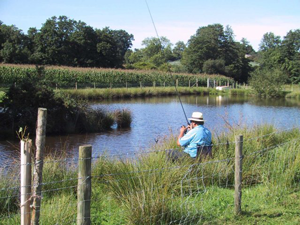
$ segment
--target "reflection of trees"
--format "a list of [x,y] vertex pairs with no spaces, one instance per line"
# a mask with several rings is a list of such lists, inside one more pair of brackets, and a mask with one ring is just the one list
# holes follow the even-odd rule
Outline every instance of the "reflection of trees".
[[[300,101],[293,99],[271,99],[273,98],[266,99],[244,96],[198,96],[194,95],[188,96],[183,94],[180,98],[183,104],[220,106],[235,104],[241,104],[248,103],[259,106],[284,106],[291,107],[300,105]],[[170,96],[168,97],[160,97],[142,98],[124,99],[114,100],[110,100],[98,102],[93,102],[94,105],[98,103],[103,104],[133,104],[161,104],[175,102],[179,102],[178,96]]]
[[[246,102],[248,101],[248,97],[240,96],[203,96],[189,95],[191,96],[185,95],[181,95],[180,98],[183,104],[209,105],[227,105],[239,103],[241,104]],[[107,100],[99,102],[93,102],[93,104],[98,104],[96,103],[105,104],[115,104],[117,103],[128,104],[132,103],[137,104],[149,104],[168,103],[175,102],[179,101],[178,96],[170,96],[166,97],[162,97],[140,98],[125,99],[111,100]]]

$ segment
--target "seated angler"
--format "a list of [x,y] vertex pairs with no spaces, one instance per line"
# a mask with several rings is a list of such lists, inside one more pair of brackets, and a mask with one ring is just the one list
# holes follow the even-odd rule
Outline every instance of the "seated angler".
[[203,114],[200,112],[193,112],[192,117],[188,119],[190,120],[190,124],[186,127],[187,126],[182,126],[177,140],[177,145],[184,147],[183,152],[176,150],[171,150],[167,152],[168,157],[174,161],[188,156],[193,159],[197,158],[200,160],[208,156],[212,158],[212,150],[211,133],[204,125]]

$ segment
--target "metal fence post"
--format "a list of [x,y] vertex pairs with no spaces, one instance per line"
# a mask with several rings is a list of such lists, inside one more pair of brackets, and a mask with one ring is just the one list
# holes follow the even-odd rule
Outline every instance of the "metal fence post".
[[21,173],[21,185],[20,189],[21,193],[20,199],[21,215],[21,225],[29,225],[31,221],[30,207],[31,187],[31,154],[32,140],[21,140],[20,144],[21,156],[21,169],[20,167]]
[[92,146],[90,145],[86,145],[84,146],[80,146],[79,149],[79,155],[78,174],[78,178],[77,199],[77,225],[87,225],[91,224],[90,215],[91,192],[91,164]]
[[240,214],[241,212],[241,205],[242,187],[242,156],[243,140],[243,136],[241,135],[239,135],[235,137],[235,212],[236,214]]

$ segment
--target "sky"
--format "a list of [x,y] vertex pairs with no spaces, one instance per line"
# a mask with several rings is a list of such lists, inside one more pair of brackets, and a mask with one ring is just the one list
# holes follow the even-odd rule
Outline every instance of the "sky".
[[26,34],[30,27],[34,27],[40,29],[45,22],[52,17],[66,16],[70,19],[84,22],[95,29],[102,29],[105,27],[115,30],[122,29],[129,33],[134,35],[134,39],[132,48],[143,48],[142,42],[145,38],[158,37],[166,37],[173,44],[179,41],[187,42],[191,36],[195,34],[198,28],[218,23],[225,27],[230,26],[234,33],[236,41],[241,41],[242,38],[246,38],[250,45],[257,51],[264,34],[268,32],[272,32],[276,35],[282,38],[291,30],[300,29],[300,0],[204,0],[90,0],[53,0],[49,1],[43,0],[0,0],[0,20],[6,25],[14,25]]

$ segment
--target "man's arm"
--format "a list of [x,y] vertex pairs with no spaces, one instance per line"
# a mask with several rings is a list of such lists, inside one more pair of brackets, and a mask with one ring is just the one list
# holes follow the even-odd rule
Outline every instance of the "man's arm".
[[182,138],[183,137],[185,133],[188,128],[189,127],[185,127],[184,125],[180,128],[180,132],[177,140],[177,145],[180,146],[181,146],[179,142],[180,138]]

